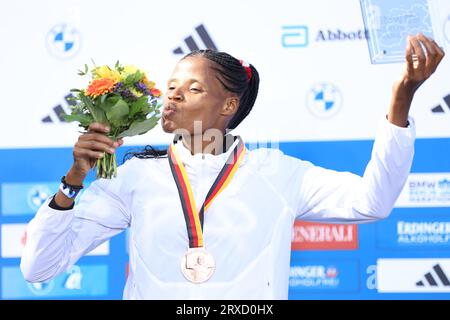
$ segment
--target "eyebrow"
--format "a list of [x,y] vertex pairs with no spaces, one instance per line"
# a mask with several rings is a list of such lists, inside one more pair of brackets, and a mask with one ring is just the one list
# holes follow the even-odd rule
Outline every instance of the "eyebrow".
[[[197,79],[193,78],[189,79],[188,81],[192,83],[196,82],[202,85],[205,85],[202,82]],[[168,83],[173,82],[171,81],[178,82],[178,79],[174,78],[172,78],[168,80]]]

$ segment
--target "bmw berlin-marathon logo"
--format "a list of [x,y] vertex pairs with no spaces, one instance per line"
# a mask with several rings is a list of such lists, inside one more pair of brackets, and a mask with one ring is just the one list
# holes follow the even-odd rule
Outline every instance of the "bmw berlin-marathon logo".
[[66,24],[61,23],[55,26],[49,31],[46,37],[46,45],[49,52],[54,56],[58,58],[64,59],[73,57],[77,54],[81,46],[81,37],[79,31],[75,28]]
[[318,83],[312,87],[309,91],[307,95],[307,99],[306,103],[309,111],[314,115],[320,118],[329,118],[335,115],[340,111],[342,104],[342,97],[341,93],[337,87],[329,83]]

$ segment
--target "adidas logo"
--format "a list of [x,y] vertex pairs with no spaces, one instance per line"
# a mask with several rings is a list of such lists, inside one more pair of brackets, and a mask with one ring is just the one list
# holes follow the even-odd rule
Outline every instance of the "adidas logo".
[[450,287],[450,282],[447,276],[444,272],[439,264],[435,264],[437,265],[433,266],[433,270],[429,272],[424,275],[424,279],[417,282],[416,281],[416,286],[420,287],[424,287],[429,286],[434,287],[441,286]]
[[[195,28],[196,31],[198,36],[203,43],[206,49],[210,49],[217,50],[217,48],[215,44],[210,36],[206,30],[203,24],[201,24]],[[185,38],[184,41],[190,53],[191,52],[200,49],[198,45],[198,41],[197,39],[197,43],[192,35]],[[184,54],[185,52],[181,46],[173,50],[174,55],[175,54]]]
[[[437,106],[433,107],[431,110],[432,113],[442,113],[446,112],[441,104]],[[450,108],[450,94],[446,95],[448,96],[443,97],[443,99],[445,103],[449,110]],[[450,110],[446,111],[449,112]]]
[[[66,122],[63,117],[63,116],[67,114],[67,113],[59,103],[58,105],[53,108],[53,113],[42,118],[41,122],[44,123],[65,122]],[[72,94],[69,94],[64,97],[68,105],[72,106],[76,104],[74,101],[70,100],[73,96]]]

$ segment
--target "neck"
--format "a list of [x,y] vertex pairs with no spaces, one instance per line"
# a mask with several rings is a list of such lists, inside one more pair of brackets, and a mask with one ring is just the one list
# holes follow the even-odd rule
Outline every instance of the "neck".
[[192,135],[182,136],[182,142],[185,147],[190,150],[192,155],[199,153],[218,155],[223,153],[227,151],[229,147],[234,143],[234,137],[230,134],[225,135],[204,137],[204,135]]

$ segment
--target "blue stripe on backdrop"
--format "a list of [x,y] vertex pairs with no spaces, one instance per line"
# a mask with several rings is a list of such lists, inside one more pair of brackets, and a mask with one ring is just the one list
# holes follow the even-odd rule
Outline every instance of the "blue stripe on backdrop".
[[[332,251],[293,251],[292,256],[292,272],[291,283],[297,285],[290,290],[290,299],[449,299],[449,294],[378,294],[376,288],[376,260],[381,257],[386,258],[437,258],[450,256],[450,246],[441,245],[433,247],[430,243],[432,250],[416,250],[412,248],[398,248],[392,235],[380,240],[381,233],[395,230],[395,224],[400,218],[408,222],[415,215],[428,221],[434,217],[443,223],[449,218],[439,218],[449,214],[449,208],[413,209],[395,209],[389,220],[373,224],[362,225],[358,226],[359,244],[358,250]],[[57,183],[62,175],[68,170],[72,160],[71,148],[46,148],[42,149],[0,149],[0,184],[33,183],[38,182]],[[373,141],[339,141],[337,142],[288,142],[280,144],[280,149],[286,154],[310,161],[317,165],[341,171],[350,171],[361,175],[370,157]],[[79,265],[108,265],[108,293],[100,298],[121,299],[125,280],[125,267],[127,260],[125,245],[126,235],[123,233],[111,240],[109,257],[85,257],[80,260]],[[450,150],[450,139],[417,139],[416,150],[412,172],[450,172],[450,158],[447,150]],[[6,225],[12,223],[23,223],[32,218],[28,211],[21,214],[9,210],[15,214],[0,214],[0,223]],[[19,264],[19,258],[0,258],[0,268],[8,272],[8,268]],[[122,159],[125,152],[133,148],[124,147],[118,150],[118,159]],[[2,288],[3,298],[13,297],[8,289]],[[87,180],[95,178],[92,173]],[[91,298],[82,295],[76,298]],[[58,296],[63,299],[71,296]],[[429,212],[430,216],[424,217]]]

